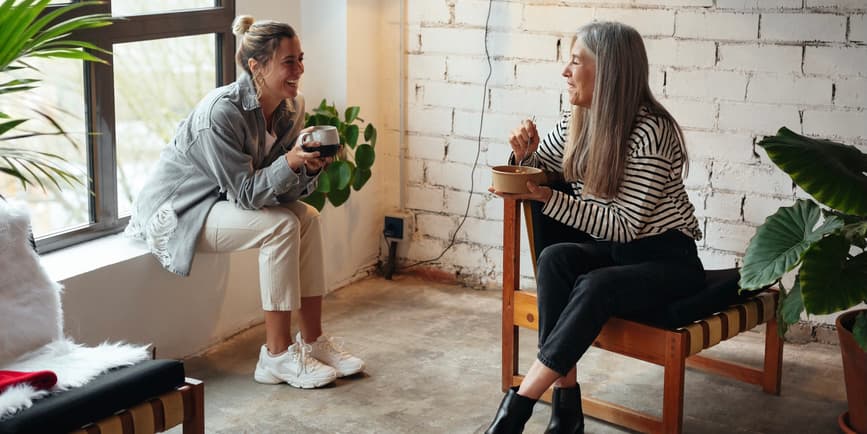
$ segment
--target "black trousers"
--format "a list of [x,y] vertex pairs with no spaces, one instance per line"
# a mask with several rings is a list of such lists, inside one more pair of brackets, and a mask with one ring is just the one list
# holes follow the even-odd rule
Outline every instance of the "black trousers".
[[534,237],[537,261],[537,288],[539,319],[539,347],[538,360],[549,368],[563,375],[568,373],[590,346],[611,316],[626,316],[646,310],[656,309],[676,299],[692,295],[704,285],[704,271],[698,258],[694,239],[678,231],[671,231],[626,243],[596,241],[586,234],[543,215],[540,202],[532,203]]

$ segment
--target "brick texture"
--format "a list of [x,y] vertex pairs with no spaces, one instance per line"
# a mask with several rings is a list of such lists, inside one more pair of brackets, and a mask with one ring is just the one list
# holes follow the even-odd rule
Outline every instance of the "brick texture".
[[[490,179],[490,167],[507,162],[509,133],[523,119],[535,116],[541,132],[548,132],[565,108],[563,69],[576,28],[593,20],[618,20],[636,27],[642,34],[649,56],[651,88],[683,127],[690,157],[690,171],[685,183],[706,237],[698,243],[702,260],[707,268],[738,266],[756,227],[770,214],[805,194],[754,145],[764,136],[774,134],[782,125],[806,135],[837,140],[867,149],[867,2],[860,0],[494,0],[487,40],[484,27],[488,3],[482,0],[412,0],[407,11],[405,172],[406,206],[416,219],[413,237],[402,261],[428,260],[448,244],[471,200],[468,216],[451,249],[436,265],[474,284],[497,287],[502,277],[502,201],[486,192]],[[532,286],[532,269],[526,239],[522,239],[522,280]],[[483,85],[488,71],[485,44],[491,56],[492,74],[486,90]],[[484,109],[484,124],[479,145],[479,123]],[[470,177],[477,150],[480,162]]]

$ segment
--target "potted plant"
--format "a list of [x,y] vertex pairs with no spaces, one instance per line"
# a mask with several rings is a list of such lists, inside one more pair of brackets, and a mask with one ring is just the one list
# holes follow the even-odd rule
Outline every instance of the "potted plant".
[[[867,182],[867,154],[854,147],[831,141],[811,138],[797,134],[784,127],[774,136],[764,138],[759,143],[773,162],[790,176],[794,182],[815,200],[801,199],[791,206],[782,207],[759,226],[746,251],[741,272],[740,286],[744,290],[757,289],[777,282],[781,287],[778,317],[782,318],[780,332],[785,333],[786,325],[797,322],[804,310],[809,314],[829,314],[847,310],[867,300]],[[849,411],[839,418],[842,430],[867,434],[867,315],[867,308],[845,312],[838,316],[836,323],[842,354]],[[780,277],[799,266],[793,285],[787,290],[781,286]]]
[[[377,138],[376,128],[371,123],[367,123],[362,135],[360,125],[364,126],[365,120],[358,117],[361,108],[355,106],[347,107],[342,120],[334,104],[328,105],[324,98],[318,107],[306,115],[306,121],[305,126],[322,125],[331,125],[337,127],[340,137],[341,151],[337,154],[333,163],[329,165],[324,174],[320,176],[317,190],[302,200],[321,211],[325,204],[326,198],[335,207],[342,205],[349,197],[353,189],[357,191],[363,187],[372,175],[371,169],[375,159],[375,146]],[[366,143],[358,144],[361,135]]]
[[[27,62],[33,58],[57,58],[104,62],[86,50],[106,52],[92,44],[70,38],[72,33],[81,30],[102,27],[111,24],[110,14],[95,14],[66,18],[71,11],[101,3],[90,1],[72,3],[46,12],[51,0],[3,0],[0,6],[0,84],[0,96],[7,101],[16,93],[31,90],[39,85],[40,80],[36,78],[16,78],[9,75],[14,71],[28,70],[40,72]],[[22,125],[30,119],[14,117],[0,111],[0,172],[18,179],[26,190],[27,186],[38,185],[44,190],[47,180],[60,189],[60,183],[81,183],[79,179],[70,172],[64,158],[58,155],[15,146],[15,141],[31,137],[49,135],[67,135],[49,113],[43,110],[36,110],[35,114],[45,119],[56,129],[52,132],[20,131]],[[72,146],[77,145],[70,139]]]

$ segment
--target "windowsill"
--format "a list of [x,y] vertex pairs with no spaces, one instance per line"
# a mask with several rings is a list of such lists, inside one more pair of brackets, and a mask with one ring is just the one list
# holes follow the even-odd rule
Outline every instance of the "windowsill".
[[51,279],[58,282],[79,276],[89,272],[149,254],[145,244],[140,241],[130,239],[122,234],[115,234],[78,244],[51,252],[40,256],[42,264]]

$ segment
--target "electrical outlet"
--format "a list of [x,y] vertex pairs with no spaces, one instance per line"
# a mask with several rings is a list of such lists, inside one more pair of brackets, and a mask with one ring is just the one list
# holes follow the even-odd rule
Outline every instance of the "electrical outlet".
[[403,240],[408,238],[411,233],[410,227],[411,217],[409,214],[397,211],[386,214],[384,218],[383,234],[387,239],[396,240]]

